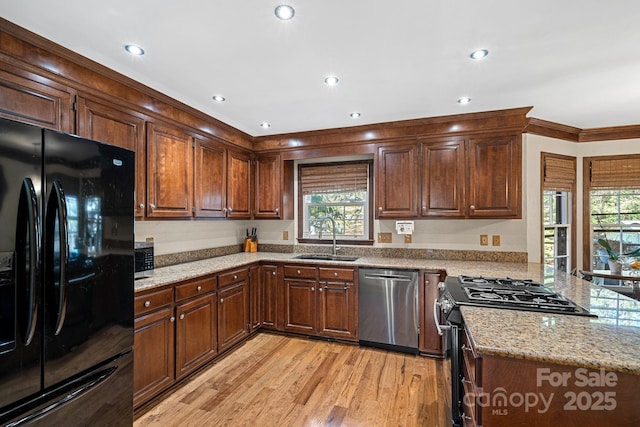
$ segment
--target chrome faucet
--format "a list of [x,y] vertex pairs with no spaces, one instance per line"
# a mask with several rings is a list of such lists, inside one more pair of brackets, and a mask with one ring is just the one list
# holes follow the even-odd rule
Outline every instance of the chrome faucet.
[[341,248],[336,247],[336,227],[335,220],[330,216],[319,217],[320,222],[320,226],[319,239],[322,239],[322,232],[324,225],[325,221],[330,221],[332,226],[333,243],[332,244],[332,254],[333,256],[337,256],[337,250]]

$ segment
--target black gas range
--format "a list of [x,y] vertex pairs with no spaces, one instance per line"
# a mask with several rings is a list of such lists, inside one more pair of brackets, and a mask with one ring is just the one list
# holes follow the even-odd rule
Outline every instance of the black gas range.
[[594,316],[588,310],[569,299],[538,282],[527,279],[497,278],[478,276],[461,276],[447,277],[440,299],[440,307],[447,320],[455,323],[459,314],[456,308],[463,305],[472,306],[509,309],[584,316]]
[[[460,310],[460,306],[471,306],[531,311],[564,315],[593,316],[588,310],[540,283],[532,280],[505,278],[494,278],[478,276],[453,276],[447,278],[444,283],[440,285],[441,293],[434,307],[434,320],[441,336],[447,333],[445,337],[447,352],[451,359],[451,395],[453,404],[451,418],[453,426],[457,427],[463,425],[464,412],[462,402],[464,388],[462,370],[463,359],[462,355],[463,347],[462,331],[464,324]],[[436,306],[440,307],[440,318],[439,320]],[[440,324],[442,320],[447,324]]]

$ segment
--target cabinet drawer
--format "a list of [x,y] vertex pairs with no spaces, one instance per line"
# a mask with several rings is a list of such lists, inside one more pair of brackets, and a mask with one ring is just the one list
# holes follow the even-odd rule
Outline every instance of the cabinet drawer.
[[134,315],[138,316],[154,310],[164,306],[170,305],[173,301],[173,290],[170,288],[148,292],[140,295],[136,295],[134,299]]
[[482,385],[481,364],[481,359],[475,352],[472,346],[468,333],[465,328],[463,335],[463,344],[462,348],[463,356],[463,365],[467,365],[466,369],[468,370],[469,379],[479,387],[483,386]]
[[316,275],[316,267],[294,266],[284,266],[284,276],[286,277],[315,279]]
[[246,280],[247,280],[248,276],[248,269],[246,268],[231,271],[219,274],[218,279],[219,287],[221,288],[225,286],[229,285]]
[[354,281],[354,269],[344,268],[322,267],[319,270],[319,279],[321,280],[345,281],[352,282]]
[[184,300],[198,295],[202,295],[212,291],[216,291],[216,280],[215,276],[209,276],[209,277],[181,284],[175,286],[175,296],[176,302]]

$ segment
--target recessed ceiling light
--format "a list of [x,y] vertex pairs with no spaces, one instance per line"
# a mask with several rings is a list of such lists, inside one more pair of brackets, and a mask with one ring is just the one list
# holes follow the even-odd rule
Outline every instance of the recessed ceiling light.
[[482,59],[486,57],[489,53],[488,50],[484,49],[480,49],[482,50],[477,50],[471,53],[470,56],[471,59],[476,60]]
[[359,118],[361,115],[361,113],[357,112],[352,112],[351,114],[350,112],[350,117],[356,119],[354,118]]
[[295,14],[295,11],[293,7],[289,5],[281,4],[283,5],[278,5],[275,9],[274,14],[275,12],[276,17],[282,20],[289,20],[293,18]]
[[271,124],[267,122],[262,122],[260,125],[262,128],[267,129],[271,127]]
[[140,47],[136,45],[131,44],[127,44],[126,46],[125,44],[125,50],[130,54],[139,56],[144,55],[144,50]]
[[220,95],[214,95],[213,98],[213,100],[220,103],[226,101],[226,98],[224,96]]
[[462,105],[467,104],[471,102],[471,98],[469,97],[460,97],[457,102]]
[[329,86],[333,86],[337,85],[339,81],[338,77],[334,76],[329,76],[324,79],[324,83]]

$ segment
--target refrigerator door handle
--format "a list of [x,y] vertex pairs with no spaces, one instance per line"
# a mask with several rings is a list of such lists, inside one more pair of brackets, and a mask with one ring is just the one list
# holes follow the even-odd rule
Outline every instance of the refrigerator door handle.
[[[18,212],[17,241],[16,250],[21,261],[16,267],[20,269],[17,275],[19,293],[19,298],[21,317],[20,323],[23,329],[21,330],[25,346],[29,345],[35,335],[37,319],[39,297],[37,283],[40,247],[39,231],[40,232],[38,215],[37,196],[32,180],[28,178],[24,178],[21,189]],[[28,262],[23,259],[28,256]],[[24,229],[25,223],[27,227]]]
[[85,394],[93,389],[114,374],[119,367],[109,367],[81,380],[82,382],[77,381],[70,383],[70,390],[66,391],[63,397],[47,406],[20,419],[10,423],[5,427],[12,427],[30,424],[33,421],[40,419],[49,413],[54,411],[71,401]]
[[[59,288],[57,302],[57,316],[55,324],[54,335],[58,335],[62,328],[65,320],[67,301],[67,271],[69,255],[69,250],[67,238],[68,220],[66,203],[63,189],[61,185],[58,181],[53,181],[52,190],[49,201],[50,209],[54,209],[48,213],[59,216],[60,267],[59,270]],[[54,220],[55,216],[50,217]]]

